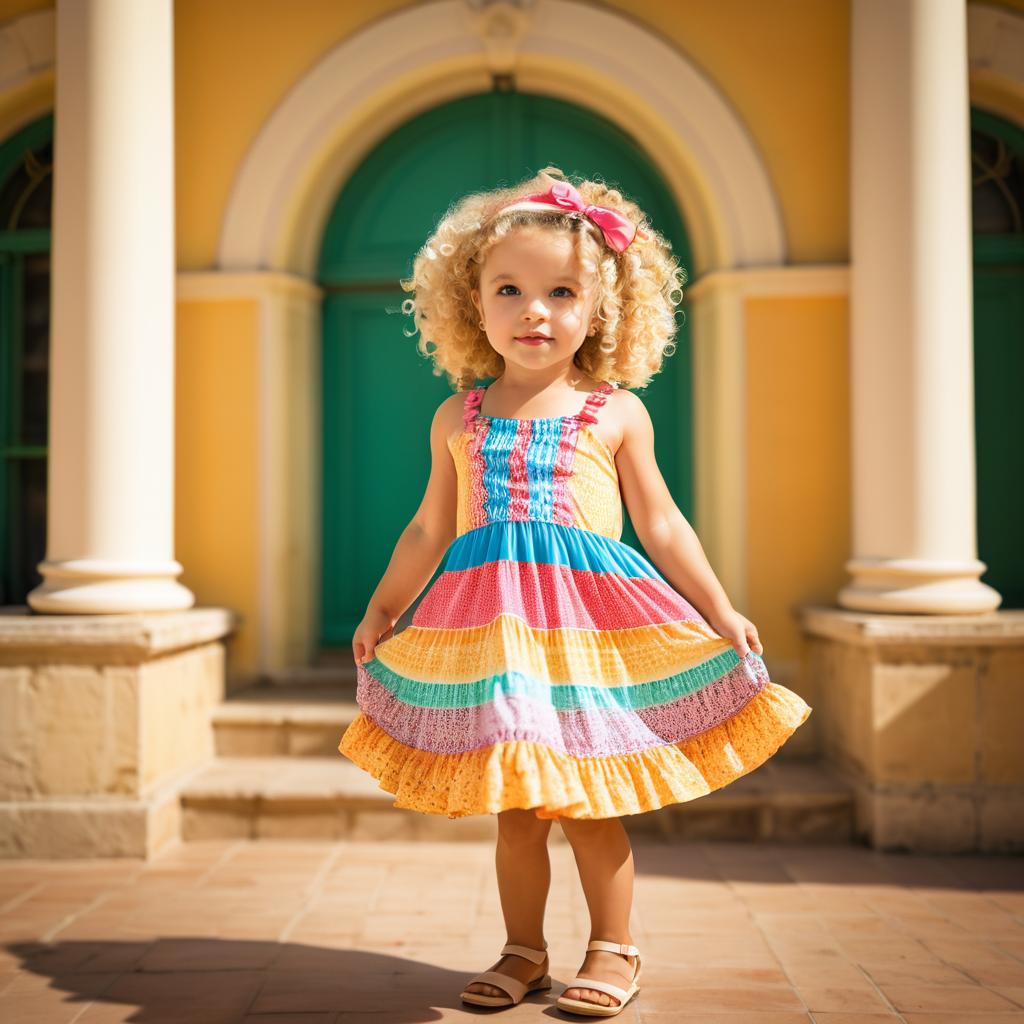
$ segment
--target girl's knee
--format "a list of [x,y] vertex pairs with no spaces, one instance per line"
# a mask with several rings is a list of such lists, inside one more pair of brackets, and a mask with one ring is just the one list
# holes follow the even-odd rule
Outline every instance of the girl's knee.
[[596,837],[610,833],[626,835],[625,830],[619,817],[585,819],[565,817],[559,817],[558,821],[567,839],[571,842],[576,838]]
[[531,809],[512,809],[498,813],[499,838],[506,843],[517,844],[542,842],[546,840],[552,824],[552,819],[539,819]]

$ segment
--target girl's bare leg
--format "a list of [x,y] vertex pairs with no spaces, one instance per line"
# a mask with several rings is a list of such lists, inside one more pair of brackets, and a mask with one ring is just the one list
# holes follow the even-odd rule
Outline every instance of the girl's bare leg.
[[[538,819],[533,810],[513,809],[498,813],[499,834],[496,849],[496,865],[499,893],[507,934],[507,942],[538,949],[544,948],[543,920],[551,875],[547,841],[553,819]],[[548,957],[540,965],[514,954],[506,954],[488,969],[510,975],[525,983],[544,976],[549,970]],[[487,983],[475,982],[466,987],[468,991],[498,996],[508,994]]]
[[[573,850],[591,919],[590,939],[633,944],[629,924],[634,882],[634,862],[628,836],[619,819],[575,819],[560,817],[559,822]],[[587,952],[579,975],[605,981],[627,989],[633,976],[636,957],[600,950]],[[564,996],[609,1006],[620,1004],[620,999],[607,993],[583,987],[569,987]]]

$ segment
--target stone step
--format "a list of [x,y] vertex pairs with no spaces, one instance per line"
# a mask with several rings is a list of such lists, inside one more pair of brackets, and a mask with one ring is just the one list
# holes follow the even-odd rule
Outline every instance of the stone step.
[[[422,839],[426,840],[491,839],[497,834],[495,815],[475,815],[454,819],[392,807],[394,798],[339,752],[330,757],[219,757],[194,775],[180,792],[183,840],[222,838]],[[670,839],[764,841],[813,844],[851,842],[854,824],[854,798],[852,790],[821,762],[773,759],[722,789],[692,801],[621,819],[630,834],[658,834]],[[552,837],[563,838],[561,829],[552,829]]]
[[256,686],[233,693],[214,710],[212,718],[216,754],[220,757],[329,757],[336,755],[341,736],[359,710],[355,700],[354,668],[353,679],[347,680],[337,677],[290,685],[284,691],[273,685]]
[[[356,673],[353,650],[349,643],[332,647],[323,647],[316,653],[316,665],[293,667],[265,672],[263,676],[264,685],[291,693],[310,686],[329,686],[340,685],[350,687],[353,695],[355,691]],[[418,599],[396,622],[392,632],[397,633],[410,626],[419,602]]]
[[265,672],[262,684],[254,689],[272,690],[280,695],[289,696],[308,688],[323,688],[335,686],[354,689],[356,681],[356,668],[350,653],[347,658],[331,658],[316,665],[296,667]]

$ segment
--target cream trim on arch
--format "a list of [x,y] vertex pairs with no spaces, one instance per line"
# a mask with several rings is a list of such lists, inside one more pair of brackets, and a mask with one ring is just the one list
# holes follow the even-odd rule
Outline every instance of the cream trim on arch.
[[230,195],[218,251],[218,264],[226,270],[276,269],[314,277],[322,226],[342,185],[375,144],[413,116],[452,99],[490,88],[496,38],[513,26],[518,30],[512,51],[500,59],[515,71],[518,88],[563,98],[601,113],[635,137],[666,180],[687,220],[696,260],[690,279],[710,269],[785,263],[786,247],[781,210],[765,164],[742,120],[715,84],[694,63],[641,24],[608,9],[572,0],[537,0],[536,4],[495,3],[478,10],[463,0],[442,0],[410,6],[376,21],[338,44],[296,84],[267,121],[241,165]]
[[1000,6],[972,1],[967,7],[968,62],[971,105],[990,111],[1024,128],[1024,15]]
[[0,141],[5,140],[33,121],[52,112],[54,108],[54,68],[56,48],[56,17],[53,8],[23,14],[0,24]]

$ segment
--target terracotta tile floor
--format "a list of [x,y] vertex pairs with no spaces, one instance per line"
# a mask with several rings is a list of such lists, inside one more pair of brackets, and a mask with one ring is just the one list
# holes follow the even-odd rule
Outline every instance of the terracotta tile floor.
[[[494,963],[504,939],[489,842],[194,841],[152,860],[5,861],[0,872],[0,1021],[21,1024],[144,1022],[148,1024],[323,1024],[452,1021],[499,1014],[503,1020],[585,1020],[559,1011],[553,1002],[580,966],[590,923],[570,848],[553,829],[547,928],[555,987],[508,1011],[471,1010],[457,996],[469,977]],[[884,1024],[1024,1024],[1024,857],[886,855],[858,847],[792,846],[706,842],[679,845],[633,840],[637,879],[633,932],[644,959],[642,989],[618,1020],[712,1024]]]

